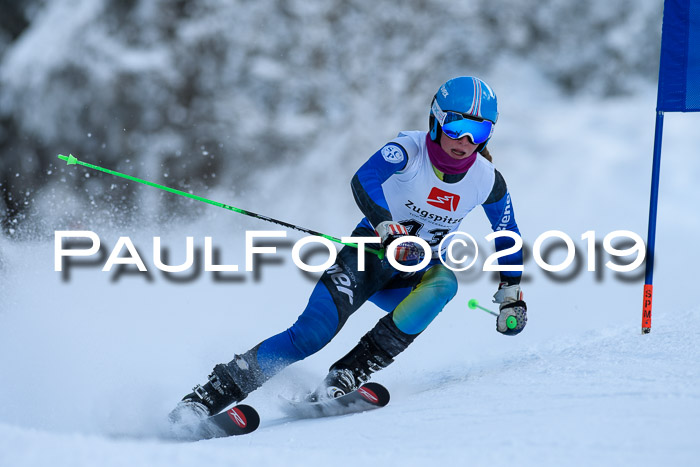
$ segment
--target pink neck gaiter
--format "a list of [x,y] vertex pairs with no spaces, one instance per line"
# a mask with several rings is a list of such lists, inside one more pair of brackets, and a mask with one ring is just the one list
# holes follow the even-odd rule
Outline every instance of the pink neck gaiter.
[[426,145],[431,163],[440,171],[446,174],[455,174],[466,173],[476,160],[477,155],[476,151],[468,157],[461,159],[456,159],[452,157],[443,150],[440,145],[432,141],[428,132],[426,135]]

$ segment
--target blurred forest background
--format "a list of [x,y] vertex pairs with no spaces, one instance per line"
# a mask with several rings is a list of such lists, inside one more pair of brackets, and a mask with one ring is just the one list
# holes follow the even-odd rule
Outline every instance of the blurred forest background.
[[[86,217],[109,208],[123,222],[134,222],[144,215],[134,187],[109,177],[66,168],[55,155],[72,153],[82,160],[203,195],[222,186],[239,192],[254,189],[256,179],[272,168],[301,162],[311,148],[327,147],[331,161],[370,156],[363,149],[393,136],[397,129],[426,129],[429,100],[443,80],[462,74],[486,75],[499,63],[526,62],[563,97],[586,94],[599,99],[634,93],[653,84],[657,77],[662,7],[662,0],[539,0],[473,0],[449,3],[435,0],[376,1],[344,0],[119,0],[0,0],[0,207],[3,235],[18,238],[52,235],[52,228],[80,227]],[[193,214],[180,197],[168,196],[147,214],[161,220]],[[376,136],[382,127],[387,133],[366,143],[368,134]]]

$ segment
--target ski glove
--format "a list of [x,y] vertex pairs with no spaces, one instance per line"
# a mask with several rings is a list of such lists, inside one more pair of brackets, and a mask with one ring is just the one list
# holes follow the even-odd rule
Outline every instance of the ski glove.
[[[381,239],[382,245],[385,249],[394,241],[403,236],[409,236],[406,227],[399,223],[391,221],[384,221],[377,225],[375,232]],[[401,264],[408,265],[414,265],[419,263],[423,258],[423,249],[412,242],[402,242],[395,250],[395,260]]]
[[408,234],[406,227],[399,223],[394,222],[390,221],[384,221],[377,225],[375,232],[381,239],[382,244],[385,248],[396,239],[402,236],[407,236]]
[[497,318],[497,331],[505,335],[517,335],[522,331],[527,322],[527,308],[526,303],[522,300],[523,295],[519,285],[508,285],[505,283],[501,283],[498,290],[494,296],[494,303],[499,303],[499,314]]

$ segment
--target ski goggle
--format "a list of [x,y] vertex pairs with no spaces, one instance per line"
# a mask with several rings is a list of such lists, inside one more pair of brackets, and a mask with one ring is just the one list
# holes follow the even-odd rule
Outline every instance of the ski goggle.
[[485,120],[475,120],[474,117],[454,111],[443,111],[435,100],[432,106],[432,112],[439,122],[443,132],[446,136],[452,139],[459,139],[468,135],[473,144],[479,144],[483,143],[489,139],[493,132],[494,125],[491,121]]

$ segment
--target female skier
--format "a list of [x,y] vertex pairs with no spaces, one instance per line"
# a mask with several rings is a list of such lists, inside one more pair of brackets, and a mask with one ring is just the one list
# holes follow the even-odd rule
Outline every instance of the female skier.
[[[290,328],[269,338],[225,364],[216,365],[207,382],[183,398],[170,416],[174,421],[188,414],[203,417],[218,413],[233,403],[239,402],[286,366],[310,356],[328,344],[354,312],[368,299],[387,312],[350,352],[331,366],[328,374],[311,398],[338,397],[354,390],[369,379],[371,374],[389,365],[432,321],[457,292],[457,280],[454,273],[439,261],[438,245],[444,236],[456,230],[465,216],[477,205],[482,205],[494,231],[507,230],[519,234],[506,184],[501,174],[496,170],[486,149],[498,117],[496,94],[484,81],[473,77],[458,77],[444,83],[432,99],[428,132],[410,131],[402,132],[373,155],[354,175],[351,186],[354,197],[364,217],[353,232],[354,237],[379,236],[384,247],[398,239],[395,257],[399,263],[416,264],[418,250],[414,243],[400,241],[402,236],[411,235],[425,239],[432,248],[432,259],[426,267],[414,274],[401,273],[373,254],[364,254],[365,270],[358,271],[358,250],[346,246],[339,252],[335,264],[324,272],[312,293],[306,308]],[[501,281],[493,300],[500,305],[496,329],[507,336],[518,334],[526,324],[526,306],[519,287],[521,272],[500,272]],[[499,258],[500,265],[522,265],[522,251]],[[499,251],[514,245],[513,239],[499,237],[495,246]],[[512,316],[517,317],[517,327],[510,329],[505,321]]]

